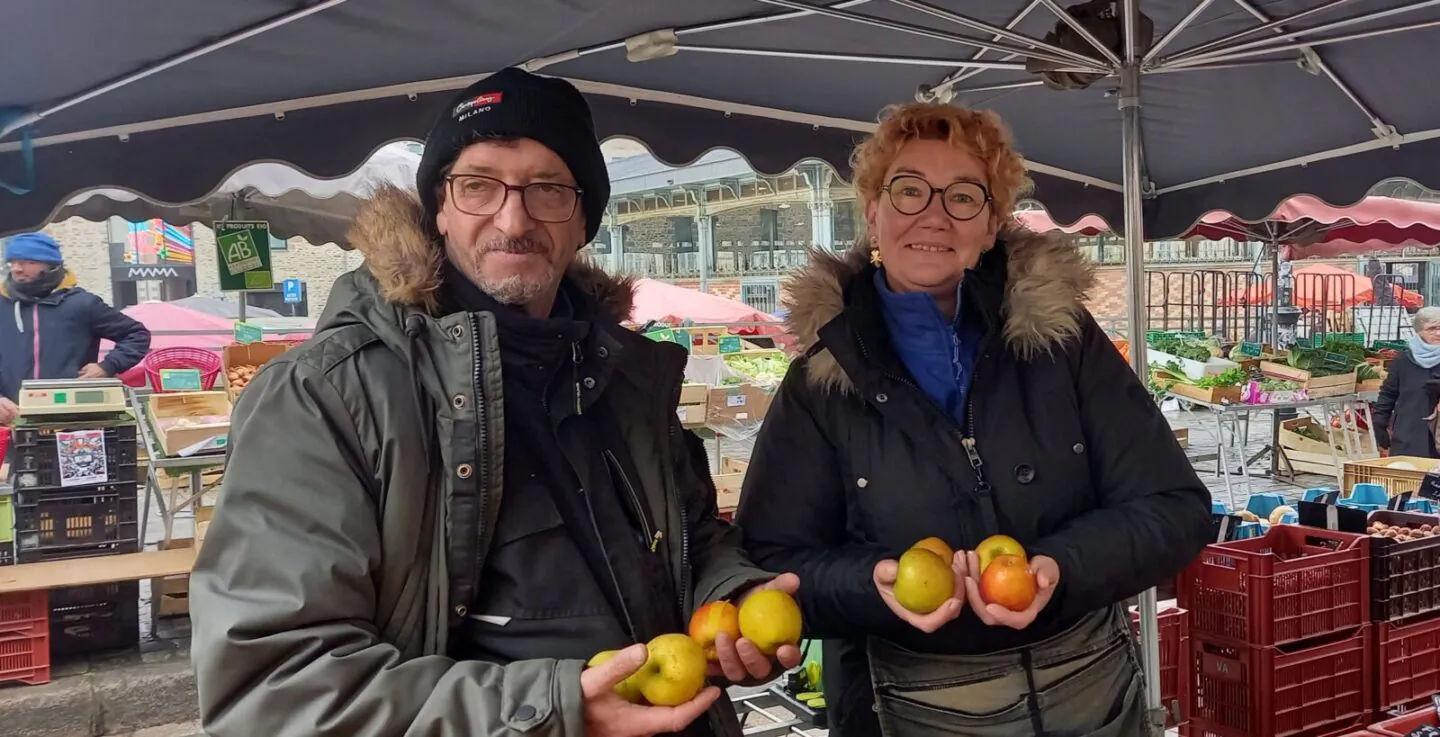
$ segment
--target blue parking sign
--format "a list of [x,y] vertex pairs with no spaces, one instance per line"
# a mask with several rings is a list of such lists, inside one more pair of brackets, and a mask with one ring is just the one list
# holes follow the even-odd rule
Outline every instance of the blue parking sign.
[[302,284],[300,280],[291,278],[283,280],[282,285],[283,298],[285,303],[290,304],[300,303],[302,300]]

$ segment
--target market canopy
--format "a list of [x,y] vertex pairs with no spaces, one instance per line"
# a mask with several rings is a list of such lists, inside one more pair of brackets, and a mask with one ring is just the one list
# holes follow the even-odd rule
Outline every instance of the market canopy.
[[[526,3],[413,3],[403,0],[254,0],[243,3],[53,0],[1,9],[0,69],[21,70],[0,79],[0,234],[39,226],[76,193],[100,186],[128,189],[167,203],[201,199],[247,162],[284,161],[322,179],[345,176],[385,142],[420,138],[453,91],[503,66],[519,63],[576,81],[590,97],[601,136],[636,137],[668,163],[685,164],[714,146],[735,148],[762,172],[777,173],[813,156],[846,173],[848,151],[884,105],[925,97],[996,109],[1012,126],[1038,183],[1037,196],[1061,224],[1093,212],[1116,224],[1123,219],[1120,104],[1141,106],[1145,230],[1152,237],[1174,236],[1213,208],[1258,220],[1288,196],[1305,191],[1331,203],[1354,203],[1376,182],[1394,176],[1435,184],[1440,171],[1440,106],[1434,103],[1433,69],[1440,65],[1440,4],[1431,0],[1138,0],[1142,60],[1128,66],[1117,52],[1122,3],[1093,0],[1065,11],[1053,0],[709,0],[532,0]],[[1139,78],[1138,95],[1116,91]]]
[[[1421,201],[1382,196],[1366,197],[1347,207],[1333,206],[1307,194],[1283,201],[1264,219],[1252,223],[1223,210],[1204,213],[1198,223],[1177,237],[1215,240],[1230,239],[1282,246],[1287,260],[1314,258],[1332,258],[1415,247],[1426,248],[1440,245],[1440,201]],[[1111,227],[1102,218],[1090,215],[1062,227],[1041,210],[1028,210],[1015,213],[1016,220],[1034,232],[1056,231],[1074,235],[1095,236],[1111,232]]]
[[99,222],[116,215],[134,223],[157,219],[172,224],[187,225],[199,222],[208,225],[223,219],[268,221],[270,235],[284,239],[300,237],[313,244],[344,243],[346,232],[364,200],[381,184],[413,188],[420,154],[400,143],[381,148],[355,171],[338,179],[316,180],[285,164],[269,162],[248,165],[224,181],[217,189],[199,201],[175,204],[152,200],[148,196],[122,189],[104,188],[87,191],[69,200],[53,219],[76,217]]

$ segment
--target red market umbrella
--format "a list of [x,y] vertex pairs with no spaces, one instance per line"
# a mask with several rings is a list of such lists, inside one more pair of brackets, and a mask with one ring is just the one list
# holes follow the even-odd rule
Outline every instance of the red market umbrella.
[[1014,213],[1015,220],[1021,225],[1032,232],[1041,233],[1056,231],[1068,234],[1091,237],[1113,232],[1111,228],[1104,219],[1096,215],[1085,215],[1073,223],[1066,225],[1059,224],[1044,210],[1027,210]]
[[[1209,211],[1179,238],[1232,239],[1282,246],[1285,259],[1338,258],[1350,255],[1400,250],[1410,247],[1432,247],[1440,244],[1440,202],[1411,200],[1380,196],[1367,197],[1350,206],[1335,206],[1309,195],[1300,195],[1282,202],[1266,219],[1248,222],[1222,210]],[[1034,232],[1057,232],[1085,236],[1096,236],[1112,232],[1109,224],[1098,216],[1088,215],[1070,224],[1058,224],[1043,210],[1016,212],[1016,220]]]
[[686,322],[697,325],[729,325],[737,323],[774,323],[774,327],[767,325],[738,327],[732,331],[737,334],[774,335],[782,332],[782,325],[779,319],[739,301],[651,279],[639,279],[636,284],[632,321],[641,324],[653,321],[676,325]]
[[[1363,275],[1326,264],[1317,264],[1293,271],[1294,282],[1292,297],[1294,306],[1306,309],[1320,309],[1324,307],[1341,308],[1374,303],[1374,298],[1371,280]],[[1274,299],[1272,283],[1267,281],[1233,292],[1219,301],[1220,305],[1270,305]],[[1409,308],[1417,308],[1424,305],[1423,297],[1416,292],[1391,284],[1390,288],[1396,299],[1396,304]]]
[[[152,332],[151,351],[179,347],[202,349],[218,354],[223,347],[234,342],[233,331],[234,320],[187,308],[171,302],[145,302],[122,309],[123,313],[145,325]],[[143,385],[143,369],[137,366],[119,377],[128,383],[136,381]],[[280,336],[268,336],[270,340],[302,339],[309,336],[302,334]],[[113,341],[101,340],[100,353],[102,357],[113,347]],[[176,332],[186,334],[164,334]]]
[[1183,236],[1217,240],[1227,238],[1287,246],[1289,260],[1320,256],[1338,256],[1373,251],[1378,244],[1390,244],[1386,248],[1440,245],[1440,202],[1419,201],[1379,196],[1367,197],[1350,206],[1334,206],[1307,194],[1285,200],[1263,221],[1244,221],[1225,211],[1210,211]]

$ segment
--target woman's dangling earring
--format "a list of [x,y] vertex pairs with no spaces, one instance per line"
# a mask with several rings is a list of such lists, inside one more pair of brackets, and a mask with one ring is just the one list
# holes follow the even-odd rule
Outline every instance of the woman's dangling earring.
[[880,251],[878,248],[872,248],[870,252],[870,262],[872,265],[879,266],[882,264],[882,259]]

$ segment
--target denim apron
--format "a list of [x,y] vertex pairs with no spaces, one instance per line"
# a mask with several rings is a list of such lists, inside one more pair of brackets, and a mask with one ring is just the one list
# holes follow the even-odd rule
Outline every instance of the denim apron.
[[1089,614],[1070,629],[1032,646],[982,655],[943,655],[912,652],[879,638],[869,638],[868,647],[879,721],[883,737],[957,736],[976,737],[1138,737],[1145,734],[1146,709],[1141,671],[1130,621],[1118,605]]

